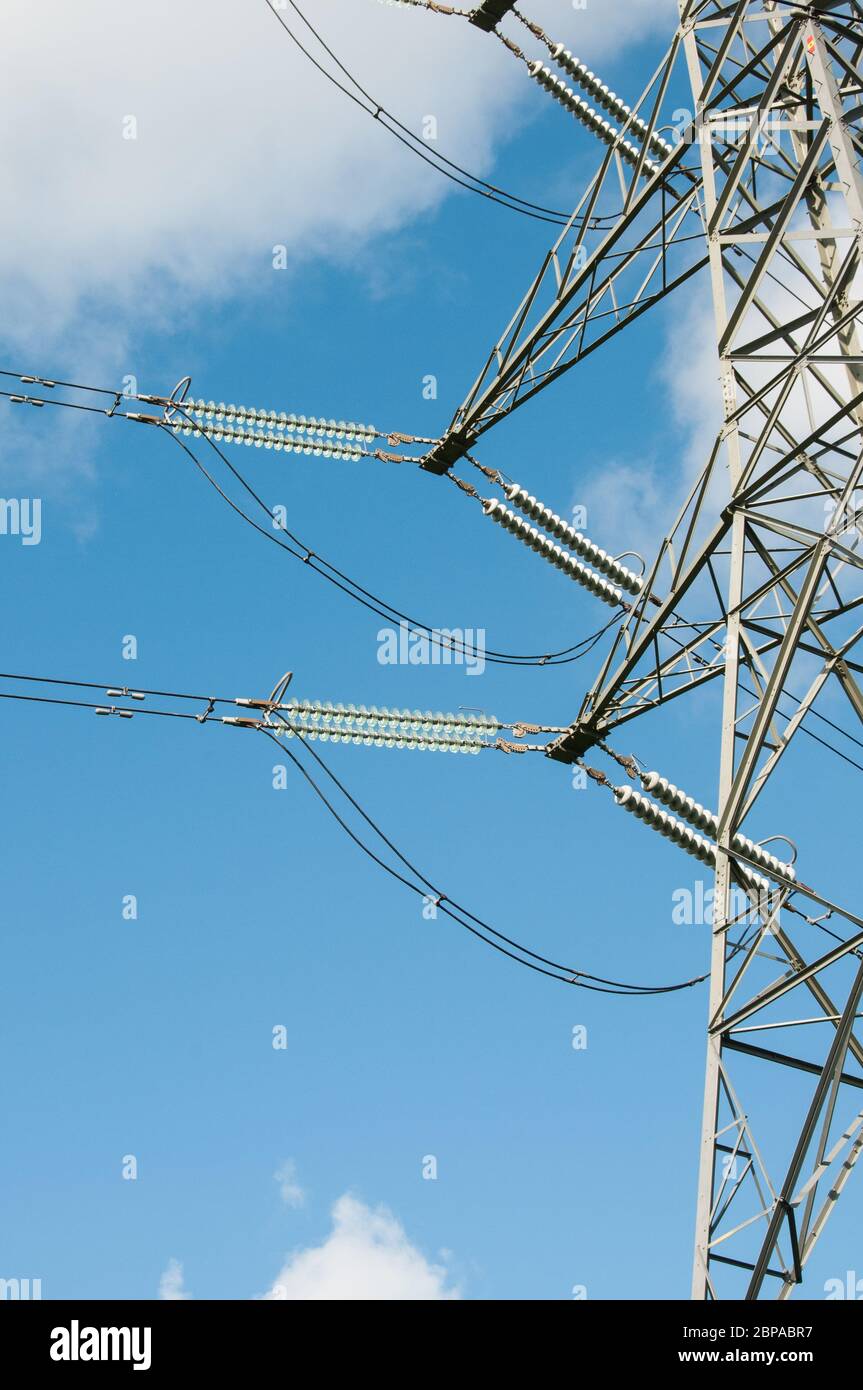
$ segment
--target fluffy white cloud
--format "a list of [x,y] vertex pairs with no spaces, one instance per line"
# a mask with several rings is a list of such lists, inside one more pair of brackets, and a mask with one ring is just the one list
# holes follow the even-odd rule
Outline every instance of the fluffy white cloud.
[[183,1283],[183,1265],[173,1257],[160,1277],[159,1292],[159,1299],[167,1301],[184,1301],[190,1299],[191,1295],[184,1290]]
[[[398,227],[435,206],[453,187],[402,148],[316,72],[286,37],[264,0],[151,0],[145,8],[99,0],[72,7],[63,0],[7,0],[0,64],[0,102],[6,134],[0,148],[0,170],[9,210],[0,250],[3,332],[33,348],[49,347],[81,317],[109,328],[114,347],[122,349],[121,318],[161,315],[165,323],[191,301],[229,294],[272,265],[273,246],[283,243],[294,266],[311,256],[348,258],[377,234]],[[353,73],[415,131],[430,113],[438,121],[438,148],[478,173],[486,173],[519,105],[528,111],[541,97],[503,46],[460,20],[374,4],[374,0],[330,0],[325,7],[309,5],[309,15]],[[670,28],[674,0],[607,0],[578,11],[555,0],[537,0],[532,12],[559,37],[594,61],[653,27]],[[290,6],[280,13],[313,48],[314,42]]]
[[[433,1264],[411,1243],[398,1219],[384,1206],[373,1208],[347,1193],[337,1200],[332,1209],[332,1230],[321,1245],[293,1252],[263,1299],[271,1301],[302,1300],[448,1300],[460,1297],[459,1290],[448,1283],[448,1271],[441,1265]],[[184,1288],[183,1263],[172,1257],[160,1278],[158,1297],[166,1301],[185,1301],[193,1297]],[[304,1204],[305,1194],[296,1179],[296,1165],[289,1159],[274,1174],[283,1199],[291,1208]],[[441,1258],[449,1259],[449,1252],[441,1252]]]
[[642,456],[635,459],[606,459],[601,468],[578,488],[578,502],[587,508],[587,528],[591,536],[617,553],[634,550],[650,564],[661,534],[673,511],[679,504],[679,472],[676,462],[666,465],[662,476],[652,458]]
[[[327,82],[293,46],[264,0],[149,0],[145,8],[98,0],[74,7],[61,0],[7,0],[0,58],[0,174],[9,212],[0,246],[0,336],[5,366],[109,385],[127,374],[143,329],[167,334],[208,305],[230,305],[243,291],[264,292],[272,285],[273,247],[285,246],[289,278],[313,262],[352,266],[373,293],[392,290],[392,268],[378,252],[381,236],[420,221],[456,190]],[[438,120],[438,150],[479,174],[507,186],[506,139],[549,104],[501,43],[457,19],[360,0],[328,0],[327,5],[300,5],[364,87],[416,132],[430,113]],[[4,443],[0,482],[19,491],[38,488],[65,506],[82,541],[99,527],[92,445],[80,446],[88,421],[61,411],[49,416],[38,433],[3,405]],[[604,0],[581,10],[557,0],[533,0],[530,15],[598,68],[649,33],[672,33],[677,0]],[[289,5],[280,13],[320,58],[324,57]],[[574,148],[591,161],[591,138],[576,127]],[[530,50],[536,42],[510,17],[506,27]],[[554,168],[548,172],[547,200],[556,202]]]
[[348,1194],[338,1198],[332,1209],[333,1230],[321,1245],[296,1252],[290,1256],[265,1298],[269,1300],[355,1300],[360,1301],[413,1300],[432,1301],[458,1298],[458,1290],[449,1286],[446,1268],[429,1263],[420,1251],[411,1244],[402,1226],[393,1214],[384,1207],[371,1208]]

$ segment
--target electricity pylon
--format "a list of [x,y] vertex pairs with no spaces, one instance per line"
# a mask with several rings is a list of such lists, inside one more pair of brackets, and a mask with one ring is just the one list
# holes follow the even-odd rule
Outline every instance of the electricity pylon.
[[[715,885],[708,1032],[692,1292],[696,1299],[790,1294],[803,1280],[807,1264],[863,1148],[863,1109],[848,1102],[863,1086],[863,1044],[854,1030],[863,995],[863,920],[779,868],[769,895],[755,893],[746,850],[754,806],[828,682],[836,685],[855,718],[863,723],[863,692],[852,653],[863,632],[856,620],[863,598],[857,513],[862,470],[863,374],[856,293],[863,233],[863,77],[863,12],[857,3],[792,4],[782,0],[679,0],[679,22],[671,47],[633,112],[561,47],[548,45],[561,76],[537,61],[530,74],[608,145],[606,158],[445,435],[423,462],[432,472],[447,472],[489,429],[705,267],[711,284],[723,419],[715,443],[627,612],[602,669],[571,728],[548,749],[553,758],[571,762],[646,711],[722,686],[715,838]],[[818,922],[795,905],[804,898],[839,925],[827,950],[818,953]],[[578,83],[611,117],[607,122],[569,83]],[[692,112],[680,119],[683,81],[691,94]],[[672,787],[685,819],[693,803]],[[814,1019],[793,1007],[808,996]]]
[[[669,48],[633,111],[568,51],[527,22],[561,75],[507,43],[535,80],[606,146],[605,158],[447,431],[419,461],[429,471],[446,474],[491,428],[706,268],[711,284],[723,421],[712,448],[647,573],[639,576],[513,483],[506,500],[563,544],[558,546],[498,501],[483,500],[483,512],[625,616],[576,719],[545,750],[557,761],[576,761],[640,716],[675,701],[722,690],[716,811],[618,754],[629,775],[682,821],[627,784],[614,789],[615,801],[715,870],[706,1069],[698,1186],[693,1297],[759,1296],[771,1285],[785,1299],[798,1285],[863,1150],[863,1111],[846,1100],[863,1086],[863,1043],[855,1030],[863,999],[863,918],[800,879],[794,860],[768,851],[752,820],[756,805],[829,683],[863,725],[862,665],[852,656],[860,639],[863,392],[858,290],[863,232],[863,79],[863,7],[854,0],[679,0],[679,23]],[[165,409],[164,417],[119,410],[120,395],[103,411],[187,434],[330,458],[396,458],[373,443],[427,444],[416,436],[382,435],[372,427],[185,399],[186,380],[168,397],[134,397]],[[312,735],[387,746],[478,752],[502,727],[452,729],[454,716],[306,705]],[[484,0],[470,20],[489,34],[507,17],[526,22],[509,0]],[[129,718],[136,709],[98,704],[95,713]],[[219,716],[220,722],[258,728],[259,717]],[[17,402],[43,407],[48,398],[2,392]],[[281,705],[271,701],[232,701],[271,713]],[[799,1016],[798,998],[811,996],[814,1017]],[[768,1030],[782,1050],[749,1039]],[[24,376],[50,392],[65,384]]]

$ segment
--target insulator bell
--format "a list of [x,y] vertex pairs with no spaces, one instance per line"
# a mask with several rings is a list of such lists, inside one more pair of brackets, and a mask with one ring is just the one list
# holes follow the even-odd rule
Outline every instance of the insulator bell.
[[643,151],[621,134],[617,128],[606,121],[585,101],[570,89],[562,79],[558,78],[538,60],[527,64],[532,77],[548,91],[593,133],[607,144],[616,146],[623,158],[633,165],[641,164],[642,171],[651,176],[658,171],[658,166],[647,157],[643,157]]
[[[715,868],[717,860],[717,846],[699,834],[683,821],[677,820],[628,783],[613,789],[616,803],[700,861]],[[739,864],[737,869],[744,883],[761,894],[769,893],[771,888],[769,880],[745,865]]]
[[482,502],[484,513],[552,564],[612,607],[624,605],[626,600],[623,590],[586,566],[539,531],[529,525],[502,503],[490,499]]
[[508,500],[524,515],[537,522],[546,531],[564,544],[601,573],[607,576],[629,592],[635,594],[639,593],[643,586],[643,579],[574,528],[515,482],[503,488]]
[[[630,129],[643,140],[648,130],[647,123],[637,115],[632,115],[631,108],[620,98],[561,43],[552,50],[552,59],[565,71],[606,110],[623,125],[630,119]],[[673,151],[672,145],[654,132],[650,138],[650,147],[664,158]]]
[[[693,825],[716,838],[719,824],[717,815],[704,807],[656,771],[651,771],[642,776],[642,786],[658,800],[677,812]],[[738,833],[732,839],[732,848],[749,858],[769,872],[778,873],[781,877],[796,880],[795,866],[771,853],[745,835]]]

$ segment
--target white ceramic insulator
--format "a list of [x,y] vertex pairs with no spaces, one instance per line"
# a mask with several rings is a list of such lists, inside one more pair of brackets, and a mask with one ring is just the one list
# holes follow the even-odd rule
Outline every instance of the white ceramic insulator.
[[174,415],[169,422],[171,429],[188,437],[204,435],[216,442],[224,442],[240,445],[259,446],[289,453],[302,454],[345,460],[361,460],[375,457],[361,445],[351,442],[319,438],[314,436],[273,434],[251,427],[229,423],[207,421],[190,423],[178,415]]
[[[606,110],[623,125],[631,118],[630,129],[643,140],[648,132],[647,123],[640,117],[632,114],[630,107],[620,98],[561,43],[556,46],[552,53],[553,60],[565,71]],[[664,158],[673,152],[673,146],[654,132],[650,138],[650,147]]]
[[[627,783],[614,789],[615,802],[670,840],[692,856],[712,867],[716,865],[717,847],[683,822],[674,818]],[[738,871],[746,884],[761,894],[769,893],[771,886],[769,880],[744,865],[738,865]]]
[[578,531],[521,487],[516,482],[503,488],[507,498],[522,514],[539,523],[546,531],[588,562],[597,570],[611,579],[632,594],[638,594],[643,586],[643,579]]
[[623,590],[586,566],[565,550],[498,501],[489,499],[482,503],[484,513],[548,561],[609,605],[615,607],[625,604],[625,596]]
[[[642,159],[642,150],[621,134],[618,128],[602,118],[598,112],[572,90],[562,79],[558,78],[538,60],[528,65],[532,77],[550,93],[593,133],[607,144],[616,147],[623,158],[633,165],[637,165]],[[641,166],[644,173],[653,176],[658,170],[658,166],[646,156]]]
[[349,421],[338,421],[318,417],[291,416],[273,411],[190,398],[177,403],[176,409],[181,414],[191,414],[199,419],[249,425],[283,433],[310,435],[320,438],[364,441],[380,437],[380,431],[370,425]]
[[[642,786],[660,802],[674,810],[692,825],[709,833],[715,838],[718,832],[718,817],[657,772],[653,770],[642,777]],[[777,873],[782,877],[795,881],[796,875],[794,865],[780,859],[746,836],[738,833],[733,837],[732,848],[745,855],[767,871]]]

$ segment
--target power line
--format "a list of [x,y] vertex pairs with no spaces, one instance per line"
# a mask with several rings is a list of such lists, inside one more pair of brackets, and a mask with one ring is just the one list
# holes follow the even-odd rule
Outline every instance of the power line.
[[[516,740],[531,735],[562,733],[562,728],[521,720],[508,723],[486,713],[461,709],[456,713],[428,712],[326,703],[300,698],[282,699],[292,678],[292,672],[287,675],[268,699],[254,699],[120,686],[110,683],[16,673],[0,672],[0,681],[13,681],[47,687],[104,692],[107,698],[123,698],[137,703],[114,708],[110,711],[126,714],[151,713],[194,719],[202,723],[213,717],[214,722],[237,724],[237,718],[214,714],[217,706],[239,707],[249,717],[240,722],[253,725],[255,713],[273,714],[298,721],[298,731],[309,738],[319,733],[331,736],[349,735],[361,742],[375,742],[374,733],[389,737],[399,731],[435,735],[459,732],[470,735],[472,741],[486,739],[502,731],[510,731]],[[177,702],[191,702],[207,706],[203,714],[187,714],[181,711],[152,710],[141,703],[151,696]],[[28,696],[15,692],[3,692],[3,698],[50,704],[69,704],[105,712],[104,703],[73,701],[51,696]],[[539,751],[543,745],[519,745]],[[485,747],[495,748],[496,744],[484,743]]]
[[[474,655],[473,650],[461,640],[444,637],[440,631],[408,615],[366,589],[314,551],[281,523],[279,529],[298,549],[293,549],[276,534],[260,525],[230,497],[178,435],[169,429],[169,437],[184,451],[208,482],[235,513],[256,531],[305,564],[363,607],[388,621],[397,620],[444,650],[466,656]],[[569,664],[584,657],[619,618],[618,613],[601,628],[570,647],[556,652],[530,655],[505,653],[487,649],[483,652],[485,660],[494,664],[523,666],[540,666]],[[193,425],[250,497],[272,522],[273,512],[214,442],[181,408],[177,411]]]
[[[106,690],[107,695],[139,700],[148,695],[174,700],[207,704],[204,713],[113,705],[62,697],[0,691],[0,699],[47,706],[86,709],[105,715],[136,716],[140,714],[198,722],[254,728],[270,737],[302,774],[342,829],[382,870],[425,899],[427,893],[378,856],[343,819],[299,759],[277,736],[280,725],[295,737],[359,815],[405,867],[433,896],[436,907],[486,944],[520,964],[565,983],[598,992],[631,995],[656,995],[676,992],[701,983],[705,976],[667,986],[636,985],[608,979],[552,961],[500,932],[437,888],[395,845],[308,742],[309,730],[296,723],[284,706],[272,702],[140,688],[116,687],[94,682],[0,672],[0,679],[89,690]],[[264,721],[274,716],[280,721],[275,730],[264,722],[212,714],[216,705],[240,707],[246,712],[264,710]]]
[[[406,625],[412,636],[420,636],[448,653],[471,658],[475,649],[456,637],[413,618],[374,594],[307,546],[283,525],[278,528],[297,546],[295,551],[271,531],[261,526],[230,498],[196,456],[178,436],[175,425],[168,419],[124,410],[121,403],[126,399],[168,408],[185,420],[189,431],[203,438],[272,524],[275,515],[217,445],[205,428],[176,402],[166,397],[129,393],[2,370],[0,376],[14,377],[26,383],[34,382],[49,388],[59,386],[109,397],[112,403],[107,409],[69,401],[0,390],[0,398],[36,407],[50,406],[152,425],[165,430],[193,462],[202,475],[236,514],[256,531],[302,562],[352,599],[388,622],[395,620]],[[617,619],[613,617],[607,624],[570,647],[557,651],[533,654],[516,654],[484,649],[483,658],[493,664],[520,666],[567,665],[588,654]]]
[[[289,38],[314,67],[333,85],[411,152],[452,182],[497,204],[535,220],[566,227],[571,219],[568,213],[547,208],[516,196],[472,174],[450,159],[425,147],[409,128],[370,95],[339,59],[295,3],[289,0],[291,7],[325,52],[361,95],[364,101],[337,79],[316,59],[289,27],[284,17],[266,0],[267,6]],[[604,217],[592,217],[587,225],[597,230],[611,219]]]
[[[121,406],[124,400],[156,405],[185,420],[188,432],[199,435],[215,452],[221,461],[272,523],[275,515],[210,436],[209,432],[174,398],[123,392],[0,369],[0,376],[13,377],[25,384],[34,383],[50,389],[58,386],[111,398],[111,407],[102,408],[50,397],[35,397],[17,392],[0,391],[0,398],[36,407],[50,406],[151,425],[165,430],[191,460],[206,480],[237,515],[256,531],[302,562],[352,599],[388,622],[397,621],[406,625],[412,636],[419,636],[440,648],[445,654],[474,657],[475,649],[458,638],[413,618],[377,596],[314,551],[280,523],[279,530],[297,546],[296,550],[254,520],[225,492],[188,446],[181,440],[171,419],[125,411]],[[610,621],[569,648],[546,653],[516,654],[483,649],[483,659],[494,664],[521,666],[569,665],[588,654],[617,620],[614,616]]]
[[[449,643],[433,628],[411,617],[378,598],[314,552],[285,528],[281,528],[300,549],[295,551],[249,517],[221,488],[191,451],[175,434],[171,433],[205,478],[231,508],[252,528],[310,567],[356,602],[388,621],[397,619],[407,625],[412,635],[421,636],[451,652],[471,655],[456,639]],[[92,413],[104,417],[163,424],[160,420],[129,413],[120,408],[124,400],[161,404],[166,398],[123,392],[70,381],[0,369],[0,375],[51,388],[60,387],[108,397],[113,403],[108,409],[48,397],[37,398],[0,390],[0,398],[36,406],[46,405]],[[484,658],[492,663],[523,666],[563,665],[579,660],[590,653],[602,638],[620,619],[616,613],[605,625],[570,648],[547,654],[524,655],[485,651]],[[228,460],[203,427],[176,403],[173,408],[183,415],[192,431],[202,436],[271,520],[273,513]],[[802,732],[856,770],[863,772],[863,765],[808,728],[804,719],[800,725]],[[806,713],[820,720],[862,749],[863,742],[815,709]],[[798,705],[802,702],[787,690],[783,693]],[[490,471],[473,461],[485,474]],[[744,686],[748,693],[754,697],[756,692]]]
[[[389,622],[395,618],[407,625],[413,635],[421,636],[452,652],[469,653],[455,641],[447,643],[436,630],[405,614],[374,595],[312,551],[301,540],[282,528],[300,549],[295,551],[249,517],[220,487],[196,457],[174,434],[170,434],[224,500],[248,525],[314,570],[356,602]],[[36,398],[0,390],[0,398],[36,406],[46,405],[139,422],[143,419],[161,425],[162,421],[125,412],[119,407],[127,399],[147,403],[162,402],[165,398],[123,392],[91,385],[0,369],[0,375],[51,388],[60,387],[108,397],[113,403],[108,409],[48,397]],[[602,627],[572,647],[554,653],[526,655],[485,651],[484,658],[494,664],[527,665],[560,665],[579,660],[590,653],[602,638],[619,620],[617,613]],[[201,435],[271,520],[273,513],[228,460],[202,426],[176,404],[173,408],[183,415],[192,431]],[[863,772],[863,765],[808,728],[804,719],[800,725],[802,732],[856,770]],[[861,748],[863,741],[812,708],[805,717],[812,715]],[[802,702],[787,690],[783,693],[798,705]],[[485,474],[490,471],[473,461]],[[754,697],[756,692],[744,686],[748,693]]]
[[[706,975],[668,986],[652,986],[634,985],[606,979],[551,961],[499,932],[439,891],[396,847],[335,776],[317,752],[306,744],[300,730],[295,730],[307,750],[371,828],[415,877],[434,894],[435,906],[473,935],[519,964],[564,983],[596,992],[634,997],[660,995],[681,991],[702,983]],[[427,893],[382,859],[350,828],[294,753],[284,745],[273,730],[261,729],[291,760],[340,827],[361,850],[385,872],[425,900]],[[506,947],[511,947],[531,959],[522,959]],[[492,934],[497,940],[490,940],[479,927]]]

